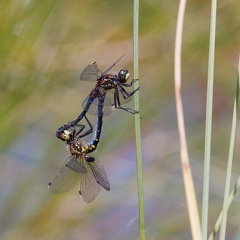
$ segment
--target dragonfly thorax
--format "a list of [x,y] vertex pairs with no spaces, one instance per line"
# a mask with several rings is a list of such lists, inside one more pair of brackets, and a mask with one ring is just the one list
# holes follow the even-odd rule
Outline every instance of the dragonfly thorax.
[[113,76],[106,75],[106,77],[105,77],[101,80],[100,85],[104,90],[108,90],[114,88],[114,83]]
[[82,141],[76,141],[69,145],[69,151],[70,151],[72,155],[81,155],[87,153],[88,148],[86,148],[88,147],[84,145]]

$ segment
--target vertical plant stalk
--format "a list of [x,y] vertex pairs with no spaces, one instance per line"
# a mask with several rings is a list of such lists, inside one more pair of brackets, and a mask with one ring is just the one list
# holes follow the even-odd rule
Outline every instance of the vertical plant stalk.
[[[208,239],[209,240],[214,240],[215,237],[220,227],[222,220],[223,212],[221,212],[215,224],[212,232]],[[240,177],[239,177],[234,187],[234,188],[228,198],[228,202],[227,204],[228,208],[229,208],[237,192],[240,187]]]
[[[140,124],[140,114],[135,114],[135,124],[136,146],[136,156],[137,172],[138,194],[139,216],[139,222],[140,240],[145,240],[145,230],[144,203],[144,194],[143,183],[142,162],[141,137]],[[133,13],[133,51],[134,69],[134,73],[133,75],[134,79],[138,79],[138,39],[139,17],[139,0],[134,0]],[[139,100],[139,91],[137,91],[134,95],[134,103],[135,109],[139,111],[140,107]],[[134,82],[134,89],[137,89],[139,86],[139,81]]]
[[228,198],[230,189],[231,179],[232,166],[233,158],[234,147],[236,130],[237,120],[237,112],[239,96],[239,74],[240,64],[239,62],[238,69],[238,76],[236,90],[236,94],[234,104],[233,114],[232,125],[230,141],[229,151],[227,167],[226,179],[225,186],[224,197],[222,213],[222,220],[220,232],[220,240],[224,240],[225,239],[226,227],[227,222],[228,204]]
[[204,164],[203,183],[203,187],[202,210],[202,232],[203,240],[207,240],[208,222],[208,213],[209,193],[209,187],[210,169],[210,165],[211,143],[212,121],[212,116],[213,94],[213,90],[214,68],[214,62],[215,44],[215,40],[216,18],[216,6],[217,8],[216,0],[212,0],[211,12],[210,35],[209,52],[208,75],[207,97],[206,104],[206,119],[205,142]]
[[181,88],[181,55],[182,35],[184,14],[185,12],[186,0],[181,0],[180,2],[177,23],[176,35],[175,44],[175,55],[174,70],[175,84],[176,106],[180,143],[180,150],[181,160],[183,175],[185,190],[189,215],[192,234],[193,239],[198,240],[202,239],[201,236],[201,232],[199,216],[197,205],[196,197],[194,187],[189,160],[186,140],[184,119],[182,99]]

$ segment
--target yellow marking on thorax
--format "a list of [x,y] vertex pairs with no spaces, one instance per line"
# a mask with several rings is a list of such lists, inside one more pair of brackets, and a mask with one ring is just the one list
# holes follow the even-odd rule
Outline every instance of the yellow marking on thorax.
[[87,149],[87,148],[81,145],[79,146],[77,143],[73,148],[71,145],[70,149],[72,150],[70,150],[72,154],[80,155],[81,154],[86,153]]

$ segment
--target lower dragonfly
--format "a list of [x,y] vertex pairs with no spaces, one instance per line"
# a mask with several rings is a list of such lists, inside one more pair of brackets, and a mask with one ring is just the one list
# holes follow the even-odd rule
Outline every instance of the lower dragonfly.
[[[121,109],[133,114],[140,113],[132,108],[128,108],[122,107],[122,104],[128,103],[131,100],[134,93],[140,89],[138,88],[129,93],[124,87],[131,87],[137,79],[133,79],[129,84],[127,82],[130,76],[128,70],[122,69],[116,74],[108,74],[109,70],[125,55],[123,55],[105,71],[102,73],[98,68],[96,62],[85,67],[83,71],[80,76],[80,80],[85,81],[95,81],[96,83],[94,88],[82,104],[83,110],[77,118],[71,122],[62,126],[57,130],[56,134],[57,138],[61,132],[70,128],[74,126],[83,119],[87,112],[91,114],[96,115],[102,114],[103,116],[107,116],[111,113],[113,108]],[[99,112],[97,111],[99,102],[98,103],[98,99],[102,97],[104,97],[104,101],[100,104],[102,104],[103,111]]]
[[[92,202],[98,195],[102,188],[110,192],[110,184],[106,173],[100,161],[93,157],[88,155],[96,149],[100,139],[102,124],[102,116],[103,115],[99,114],[96,126],[95,135],[93,139],[90,143],[86,144],[81,140],[82,137],[87,135],[91,133],[93,128],[86,116],[85,117],[90,129],[84,133],[80,135],[79,134],[83,131],[84,127],[83,125],[77,125],[79,128],[78,132],[75,128],[71,131],[65,129],[59,136],[61,140],[66,141],[71,155],[62,167],[60,171],[53,180],[53,181],[48,184],[50,191],[55,194],[67,192],[74,187],[80,178],[80,188],[79,193],[82,197],[85,202]],[[102,112],[101,101],[105,100],[102,98],[99,99],[99,106],[98,110]]]

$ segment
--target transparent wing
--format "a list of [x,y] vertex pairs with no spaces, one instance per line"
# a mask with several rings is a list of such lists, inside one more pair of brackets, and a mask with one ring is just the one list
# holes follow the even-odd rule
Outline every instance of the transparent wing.
[[86,173],[87,170],[85,166],[84,162],[79,156],[73,155],[69,160],[68,162],[67,160],[66,166],[71,170],[78,173]]
[[96,181],[96,180],[92,171],[89,165],[87,164],[86,163],[87,172],[81,175],[80,188],[79,193],[82,197],[85,202],[92,202],[98,195],[102,188]]
[[87,66],[86,66],[80,76],[80,80],[85,81],[95,81],[100,77],[101,73],[102,72],[98,69],[97,64],[95,61],[94,63]]
[[[112,90],[108,90],[106,94],[109,99],[111,99],[112,105],[114,105],[114,93],[116,90],[119,97],[120,103],[120,105],[125,104],[131,101],[132,100],[132,96],[125,98],[124,97],[120,91],[121,90],[115,89],[110,89]],[[126,92],[129,94],[130,94],[130,92]]]
[[57,194],[63,193],[68,191],[73,188],[76,184],[76,183],[80,176],[80,174],[69,169],[66,165],[66,162],[62,167],[60,171],[53,180],[53,181],[48,184],[48,187],[51,192]]
[[107,175],[103,166],[100,161],[92,157],[88,156],[86,156],[86,159],[87,163],[90,167],[97,183],[101,186],[108,191],[110,191],[110,184]]
[[[82,104],[84,110],[89,101],[93,101],[92,102],[87,111],[90,114],[94,115],[98,115],[98,98],[93,99],[95,100],[89,99],[89,95],[84,101]],[[103,110],[102,114],[99,115],[101,116],[108,116],[112,111],[112,102],[110,98],[106,95],[104,101],[102,105],[103,106]]]
[[125,104],[131,101],[132,100],[132,96],[128,97],[129,98],[124,98],[122,94],[120,92],[119,94],[120,104],[123,105],[121,104]]

